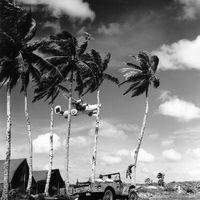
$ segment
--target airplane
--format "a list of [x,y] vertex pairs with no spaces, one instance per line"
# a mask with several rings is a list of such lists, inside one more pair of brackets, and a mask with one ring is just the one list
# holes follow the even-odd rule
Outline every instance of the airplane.
[[[72,99],[73,103],[72,101],[72,106],[75,108],[71,109],[71,115],[73,116],[77,116],[81,114],[87,114],[89,116],[96,116],[97,114],[98,104],[91,104],[83,103],[83,100],[81,99],[78,100]],[[64,118],[68,118],[68,115],[69,111],[67,110],[64,111],[62,110],[60,105],[57,105],[55,108],[55,113],[61,116],[64,116]],[[101,107],[101,105],[98,106]]]

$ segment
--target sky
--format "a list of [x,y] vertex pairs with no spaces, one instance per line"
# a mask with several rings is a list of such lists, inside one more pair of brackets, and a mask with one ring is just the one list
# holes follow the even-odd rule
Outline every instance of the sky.
[[[137,172],[137,181],[141,183],[148,177],[155,181],[158,172],[165,173],[166,182],[175,181],[200,180],[200,95],[199,91],[200,79],[200,61],[199,57],[200,47],[200,0],[68,0],[17,0],[16,4],[32,10],[38,26],[35,39],[40,39],[59,32],[63,30],[67,30],[79,37],[85,32],[90,33],[94,39],[90,41],[89,49],[94,48],[103,55],[111,51],[111,59],[108,72],[116,76],[122,81],[123,77],[120,72],[120,68],[124,67],[124,62],[132,61],[130,56],[141,50],[146,50],[158,56],[160,60],[157,74],[161,83],[158,89],[150,88],[150,107],[145,136],[140,149]],[[97,175],[102,173],[120,172],[124,180],[126,170],[128,165],[133,162],[133,152],[137,145],[137,141],[142,123],[145,107],[145,95],[133,98],[129,95],[123,96],[123,92],[128,86],[117,87],[111,83],[106,81],[101,85],[100,99],[102,104],[97,161]],[[91,173],[91,163],[94,141],[95,117],[81,116],[72,118],[72,129],[70,143],[70,181],[74,182],[78,179],[83,181],[88,179]],[[32,128],[34,152],[33,158],[34,170],[48,169],[48,163],[50,108],[46,102],[31,103],[33,96],[33,88],[29,86],[29,109]],[[23,94],[20,94],[20,83],[13,89],[11,98],[12,106],[12,158],[28,157],[28,139],[23,111],[24,107]],[[54,156],[53,167],[61,170],[62,175],[64,175],[64,142],[67,131],[67,120],[55,114],[54,131]],[[2,88],[0,102],[0,132],[0,158],[5,158],[6,96],[5,88]],[[61,105],[65,111],[68,103],[62,95],[56,99],[55,105]],[[96,104],[96,93],[83,97],[85,101],[91,104]]]

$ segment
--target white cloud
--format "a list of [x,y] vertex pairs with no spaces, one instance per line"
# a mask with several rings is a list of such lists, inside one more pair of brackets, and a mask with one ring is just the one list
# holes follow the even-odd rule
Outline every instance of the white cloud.
[[178,2],[183,6],[183,12],[181,16],[179,17],[182,19],[196,19],[198,16],[200,12],[200,0],[175,0]]
[[116,156],[109,155],[105,155],[101,157],[101,159],[104,163],[109,165],[113,164],[117,164],[121,162],[121,158]]
[[94,11],[91,10],[88,3],[82,0],[57,0],[59,1],[53,0],[28,0],[30,1],[24,0],[18,0],[26,4],[33,4],[31,5],[39,4],[43,4],[47,5],[50,10],[51,10],[53,15],[57,17],[63,14],[65,14],[69,16],[74,18],[78,18],[82,20],[84,20],[88,18],[94,21],[95,15]]
[[169,100],[171,99],[170,92],[171,91],[166,90],[162,90],[158,99],[162,101]]
[[194,149],[189,149],[188,148],[187,153],[192,155],[193,156],[197,158],[200,158],[200,148],[196,148]]
[[[35,153],[47,153],[49,152],[50,140],[50,133],[45,133],[47,134],[40,135],[35,139],[33,141],[33,149]],[[56,134],[54,132],[53,139],[53,143],[54,147],[53,145],[54,150],[56,150],[61,146],[60,137]]]
[[154,55],[155,54],[159,57],[160,61],[159,65],[159,69],[164,70],[184,70],[193,69],[200,70],[200,61],[199,57],[200,47],[200,37],[199,35],[196,39],[192,40],[183,39],[170,45],[165,45],[167,44],[162,45],[157,51],[154,51]]
[[[141,148],[139,151],[138,160],[140,162],[144,162],[148,163],[149,162],[153,162],[155,159],[153,155],[153,154],[150,153]],[[135,150],[134,149],[131,153],[134,158],[134,156]]]
[[176,118],[181,121],[188,121],[193,119],[200,118],[200,108],[193,104],[193,103],[182,100],[175,96],[169,96],[169,92],[165,97],[162,95],[161,99],[168,99],[160,105],[158,111],[160,114],[170,116]]
[[167,149],[169,150],[164,150],[162,153],[162,155],[166,160],[171,161],[177,161],[181,160],[182,156],[180,153],[173,149]]
[[174,144],[174,140],[170,139],[165,139],[167,140],[163,140],[161,143],[161,147],[162,146],[166,147],[171,145]]
[[91,140],[89,138],[82,136],[79,136],[75,137],[71,137],[70,140],[70,145],[72,146],[79,147],[83,147],[87,146],[91,144]]
[[[102,120],[101,119],[100,124],[99,135],[105,137],[109,138],[126,139],[127,137],[127,136],[123,129],[119,128],[113,123],[108,121]],[[90,135],[94,135],[94,129],[91,129],[89,133]]]
[[120,149],[122,150],[118,150],[116,153],[116,155],[121,156],[129,156],[131,154],[130,150],[124,149]]
[[116,35],[121,33],[121,29],[119,24],[117,23],[109,23],[107,26],[103,24],[99,27],[97,31],[99,34],[103,34],[111,36],[112,35]]
[[124,123],[122,124],[118,124],[117,127],[125,131],[134,132],[139,131],[139,129],[137,125]]

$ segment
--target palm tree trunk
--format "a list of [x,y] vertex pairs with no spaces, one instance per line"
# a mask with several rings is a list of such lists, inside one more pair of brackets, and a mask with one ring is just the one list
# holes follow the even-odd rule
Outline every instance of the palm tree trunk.
[[6,138],[6,158],[4,168],[4,178],[3,191],[2,195],[1,200],[8,200],[9,198],[9,183],[10,165],[11,147],[11,91],[10,82],[8,82],[7,85],[7,121]]
[[72,94],[73,78],[73,71],[71,72],[70,83],[69,95],[68,102],[68,129],[65,142],[66,151],[65,164],[66,171],[65,174],[65,185],[66,195],[68,194],[69,180],[69,143],[71,131],[71,109],[72,105],[71,107],[72,101]]
[[45,195],[48,196],[49,196],[49,187],[51,176],[52,169],[53,159],[53,131],[54,115],[54,107],[52,102],[51,107],[51,112],[50,127],[50,142],[49,157],[49,167],[47,177],[45,188]]
[[145,104],[146,104],[145,112],[143,120],[142,127],[140,133],[140,135],[138,141],[138,145],[135,151],[134,158],[133,173],[134,178],[133,179],[133,184],[137,185],[136,184],[136,173],[137,161],[139,152],[141,145],[144,135],[146,126],[146,122],[149,108],[148,95],[148,91],[146,94],[146,100]]
[[32,153],[33,155],[32,139],[31,127],[30,120],[28,110],[28,104],[27,91],[28,90],[24,89],[24,109],[26,121],[28,135],[29,141],[29,158],[28,162],[29,168],[29,175],[28,182],[26,190],[26,191],[29,195],[31,193],[32,179],[32,174],[33,170],[32,163],[32,156],[33,158]]
[[92,182],[96,181],[95,180],[96,165],[97,157],[97,152],[98,136],[99,129],[100,115],[100,89],[98,89],[97,92],[97,105],[98,103],[97,111],[96,122],[95,131],[94,144],[94,148],[92,160]]

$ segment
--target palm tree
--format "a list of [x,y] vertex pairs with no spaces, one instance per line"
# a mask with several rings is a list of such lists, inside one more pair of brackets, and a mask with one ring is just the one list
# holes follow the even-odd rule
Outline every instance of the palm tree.
[[152,83],[155,88],[159,87],[160,82],[159,81],[159,80],[155,75],[159,61],[158,57],[147,52],[141,51],[143,52],[139,52],[136,56],[133,56],[135,63],[129,63],[131,62],[125,63],[128,67],[121,70],[125,79],[120,85],[124,84],[125,83],[130,83],[130,85],[128,89],[124,92],[124,96],[125,95],[130,92],[132,97],[138,96],[144,93],[145,93],[146,99],[146,104],[145,102],[146,107],[142,125],[139,138],[137,147],[135,150],[133,167],[134,179],[134,184],[136,184],[136,170],[138,155],[144,135],[146,126],[146,121],[149,108],[149,87]]
[[35,93],[36,95],[33,100],[33,102],[37,101],[43,98],[44,92],[46,92],[48,90],[47,98],[49,95],[51,98],[49,103],[50,105],[50,140],[49,157],[49,165],[47,177],[45,188],[45,192],[44,190],[46,196],[49,196],[49,187],[51,176],[53,161],[53,134],[54,116],[54,101],[58,95],[60,91],[60,87],[59,85],[55,85],[49,89],[48,87],[48,83],[51,78],[52,80],[52,77],[46,77],[44,74],[44,77],[40,79],[41,80],[37,82],[37,88],[35,89]]
[[[98,73],[94,74],[93,71],[94,66],[91,62],[87,62],[88,58],[85,53],[89,39],[89,35],[85,35],[85,39],[83,43],[79,44],[76,38],[68,32],[64,31],[64,32],[58,34],[50,37],[49,39],[45,41],[43,46],[39,50],[43,53],[53,56],[47,58],[48,62],[57,67],[60,73],[56,75],[52,76],[53,75],[46,74],[47,77],[51,77],[48,82],[47,90],[40,91],[40,95],[49,99],[51,95],[49,95],[49,91],[56,86],[62,90],[68,93],[68,119],[67,117],[68,123],[67,132],[65,142],[66,151],[65,156],[65,166],[66,170],[65,177],[65,184],[66,192],[67,194],[69,183],[69,143],[71,132],[71,116],[72,98],[73,86],[74,80],[78,86],[83,85],[83,78],[89,75],[93,78],[93,83],[97,83],[98,79]],[[68,87],[63,87],[65,83]],[[81,93],[82,88],[78,91]]]
[[95,180],[96,165],[97,155],[98,134],[99,130],[100,116],[100,87],[104,80],[106,79],[113,82],[117,84],[119,84],[119,82],[117,78],[106,73],[105,72],[108,67],[108,64],[110,60],[111,56],[111,55],[109,52],[103,60],[100,54],[100,53],[93,49],[92,49],[90,53],[91,54],[87,54],[88,60],[88,62],[95,64],[97,66],[94,69],[95,72],[98,73],[98,84],[94,84],[93,79],[93,77],[85,77],[86,82],[85,80],[84,84],[79,87],[80,86],[77,86],[76,90],[83,91],[79,89],[81,88],[80,87],[85,88],[83,87],[87,88],[85,92],[81,95],[85,95],[88,91],[93,92],[97,90],[97,105],[98,103],[96,118],[95,133],[94,142],[94,146],[92,160],[92,175],[91,173],[92,182],[96,181]]
[[157,174],[158,182],[159,187],[160,186],[164,186],[164,182],[165,174],[160,172]]
[[146,185],[148,185],[152,184],[153,181],[149,178],[146,178],[144,182],[145,182]]
[[[27,129],[29,137],[29,179],[27,189],[28,194],[30,191],[32,179],[32,147],[31,130],[29,117],[28,113],[27,92],[27,87],[29,83],[30,75],[36,80],[40,78],[40,71],[42,72],[45,70],[54,70],[55,73],[56,68],[48,62],[44,61],[41,57],[37,56],[34,52],[41,44],[40,42],[36,42],[31,44],[27,43],[34,37],[36,28],[36,24],[30,13],[18,7],[15,7],[11,4],[3,0],[0,3],[0,8],[1,14],[0,18],[1,28],[1,42],[2,46],[0,54],[1,56],[2,69],[1,72],[1,78],[2,86],[8,80],[8,99],[7,104],[10,104],[10,92],[12,88],[17,82],[20,77],[22,81],[22,86],[21,91],[25,92],[24,93],[25,99],[25,114],[27,125]],[[5,176],[8,177],[9,175],[9,161],[6,160]],[[8,188],[8,183],[4,183],[5,192],[5,196],[7,196]],[[7,124],[7,132],[11,135],[11,125],[9,127]],[[6,153],[8,154],[7,159],[10,160],[10,153]],[[11,124],[9,117],[7,122]],[[9,105],[7,112],[10,113]],[[7,148],[10,148],[10,145],[7,145]],[[4,69],[4,66],[8,68]],[[10,136],[6,138],[10,139]],[[7,149],[7,152],[11,151]],[[5,180],[9,180],[6,177]]]

